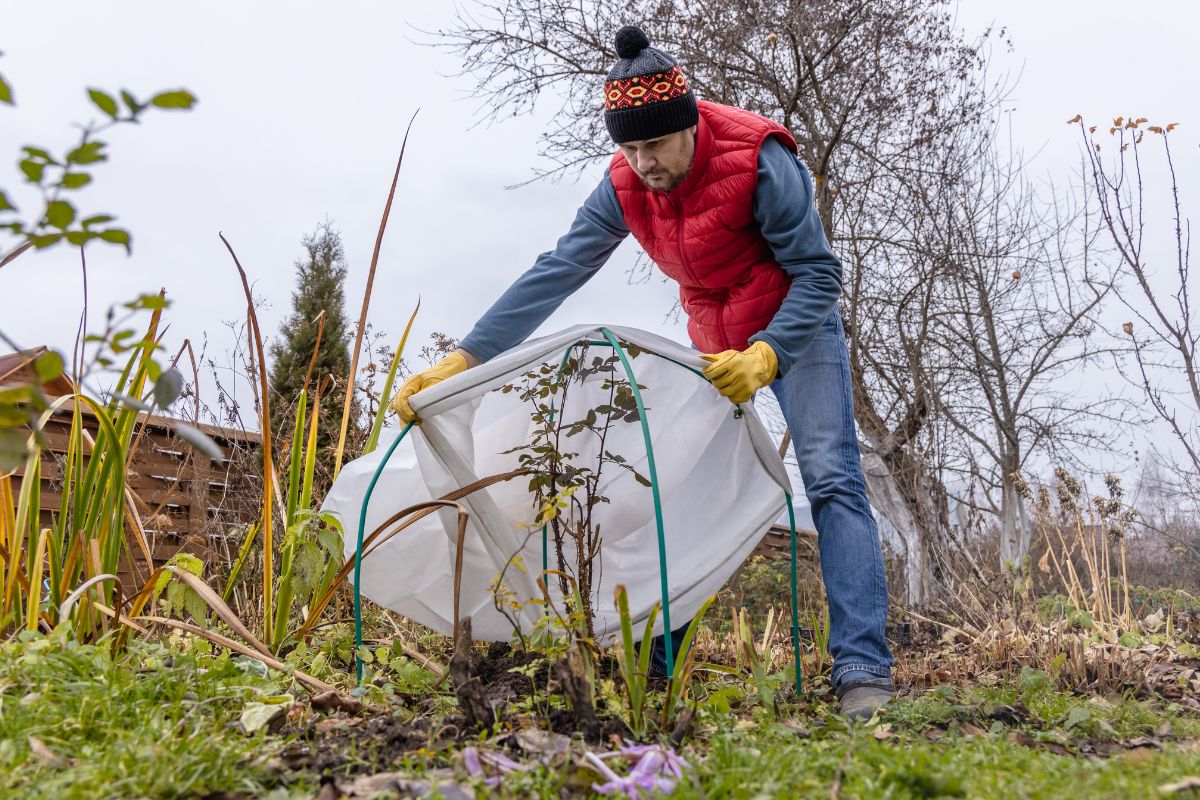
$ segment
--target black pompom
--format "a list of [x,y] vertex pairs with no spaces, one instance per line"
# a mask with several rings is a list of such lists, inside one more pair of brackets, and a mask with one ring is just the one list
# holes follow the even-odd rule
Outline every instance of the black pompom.
[[627,59],[632,59],[638,56],[644,48],[648,47],[650,43],[645,33],[639,28],[635,26],[624,26],[615,34],[615,47],[620,58]]

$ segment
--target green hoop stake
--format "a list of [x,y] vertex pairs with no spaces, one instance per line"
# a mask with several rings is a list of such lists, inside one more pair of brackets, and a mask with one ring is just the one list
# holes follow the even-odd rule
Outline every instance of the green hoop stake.
[[384,468],[398,445],[405,437],[415,423],[409,421],[389,447],[379,465],[376,469],[369,484],[362,503],[357,534],[357,543],[355,556],[354,579],[355,656],[356,676],[357,685],[361,685],[363,668],[359,653],[362,643],[361,595],[360,580],[365,521],[369,502],[376,484]]
[[622,364],[630,384],[638,411],[646,448],[647,464],[655,512],[658,545],[665,651],[668,677],[674,674],[674,657],[669,605],[668,581],[662,508],[652,443],[644,404],[633,370],[625,352],[617,339],[608,328],[599,328],[600,332],[614,348]]
[[791,493],[785,494],[789,516],[790,530],[791,592],[792,620],[792,633],[794,657],[795,681],[795,689],[798,698],[802,691],[801,664],[801,651],[799,631],[798,593],[797,580],[797,533],[793,501]]

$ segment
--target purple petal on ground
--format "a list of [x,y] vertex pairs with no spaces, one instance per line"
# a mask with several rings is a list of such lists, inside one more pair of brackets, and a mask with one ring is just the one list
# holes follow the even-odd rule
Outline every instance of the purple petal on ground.
[[512,772],[527,769],[527,767],[498,752],[492,751],[483,751],[482,756],[486,761],[504,772]]
[[462,758],[464,767],[468,775],[473,778],[484,777],[485,771],[478,750],[473,747],[467,747],[462,752]]
[[630,772],[630,777],[656,777],[660,772],[666,762],[666,758],[661,750],[654,750],[645,753]]

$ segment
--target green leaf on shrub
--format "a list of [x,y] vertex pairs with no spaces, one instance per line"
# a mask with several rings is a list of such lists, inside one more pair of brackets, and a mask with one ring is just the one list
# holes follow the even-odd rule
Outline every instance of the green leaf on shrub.
[[[29,414],[25,409],[16,405],[10,404],[0,401],[0,429],[21,426],[25,425],[29,419]],[[0,468],[0,472],[5,471]]]
[[68,152],[66,158],[68,164],[87,164],[94,163],[106,160],[108,158],[101,152],[104,146],[104,142],[95,141],[88,142]]
[[102,111],[112,119],[116,119],[118,114],[118,104],[114,98],[102,90],[89,88],[88,94],[93,103]]
[[11,210],[16,210],[15,206],[13,206],[6,196],[3,191],[0,191],[0,211]]
[[163,372],[155,382],[153,392],[155,401],[161,409],[167,409],[180,395],[183,383],[182,375],[177,369],[172,368]]
[[123,100],[132,113],[135,115],[145,108],[145,105],[136,100],[132,94],[126,90],[123,89],[119,92]]
[[71,231],[66,233],[66,239],[70,244],[78,246],[85,244],[90,239],[95,238],[95,234],[92,234],[85,231]]
[[4,78],[0,75],[0,102],[12,105],[14,104],[12,91],[11,87]]
[[41,249],[51,246],[63,238],[63,233],[54,233],[53,234],[35,235],[30,235],[28,239],[36,248]]
[[104,214],[100,214],[82,220],[81,224],[85,229],[92,225],[105,223],[115,220],[113,216]]
[[159,108],[172,109],[190,109],[197,100],[188,90],[178,90],[176,91],[163,92],[154,96],[151,100],[151,104]]
[[40,183],[44,173],[44,164],[30,159],[25,159],[19,162],[19,168],[30,183]]
[[55,228],[64,229],[68,227],[76,218],[76,212],[74,207],[69,202],[60,200],[55,200],[48,203],[47,207],[46,216],[48,223]]
[[124,245],[127,251],[131,251],[131,240],[128,231],[121,229],[113,228],[102,231],[98,234],[101,239],[107,242]]
[[64,370],[64,361],[62,356],[57,352],[52,350],[39,355],[33,362],[36,373],[40,381],[45,382],[55,379],[62,375]]
[[33,392],[33,386],[29,384],[19,384],[4,389],[0,389],[0,405],[15,405],[29,402],[32,398]]
[[78,189],[90,183],[92,179],[90,175],[86,173],[68,173],[63,176],[61,183],[64,189]]
[[21,148],[25,153],[27,158],[51,164],[56,164],[55,159],[51,156],[49,152],[41,148],[30,146],[25,146]]

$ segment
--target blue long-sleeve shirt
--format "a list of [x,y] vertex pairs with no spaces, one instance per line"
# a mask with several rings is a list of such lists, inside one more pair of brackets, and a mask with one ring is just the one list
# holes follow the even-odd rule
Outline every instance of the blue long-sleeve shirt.
[[[777,354],[780,375],[787,372],[836,305],[842,289],[842,263],[832,253],[814,205],[812,180],[807,170],[785,145],[769,137],[759,151],[753,214],[778,263],[793,280],[783,304],[766,329],[750,337],[750,341],[764,340]],[[559,239],[554,250],[541,254],[532,268],[519,277],[490,308],[461,343],[461,347],[484,362],[520,343],[554,312],[564,300],[588,281],[630,232],[607,170],[599,185],[585,201],[568,232]]]

